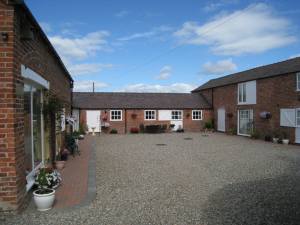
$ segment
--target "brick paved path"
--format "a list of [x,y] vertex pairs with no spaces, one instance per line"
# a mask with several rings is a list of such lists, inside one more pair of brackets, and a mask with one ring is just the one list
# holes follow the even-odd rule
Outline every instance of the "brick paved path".
[[64,169],[60,171],[63,179],[62,183],[56,191],[56,200],[53,208],[63,208],[67,207],[74,206],[82,202],[87,193],[88,183],[88,166],[91,148],[91,141],[92,137],[86,136],[84,140],[81,140],[79,144],[79,148],[81,152],[80,156],[76,155],[75,158],[73,156],[69,156],[68,160]]

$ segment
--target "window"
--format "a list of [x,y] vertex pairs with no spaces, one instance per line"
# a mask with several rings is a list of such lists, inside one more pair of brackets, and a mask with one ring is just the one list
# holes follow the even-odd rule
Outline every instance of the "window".
[[122,110],[111,110],[110,113],[110,120],[113,121],[121,121],[122,119]]
[[145,120],[155,120],[156,118],[156,111],[154,110],[145,110],[144,112],[144,116]]
[[171,114],[171,119],[174,120],[182,120],[182,111],[180,110],[173,110]]
[[245,103],[246,101],[246,83],[241,83],[239,84],[238,85],[238,102],[241,103]]
[[300,109],[297,109],[296,112],[296,126],[299,127],[300,127]]
[[192,120],[202,120],[202,110],[193,110],[192,113]]
[[298,73],[296,74],[297,80],[296,78],[297,82],[297,91],[300,91],[300,73]]
[[252,81],[250,81],[238,84],[238,104],[256,104],[256,80]]

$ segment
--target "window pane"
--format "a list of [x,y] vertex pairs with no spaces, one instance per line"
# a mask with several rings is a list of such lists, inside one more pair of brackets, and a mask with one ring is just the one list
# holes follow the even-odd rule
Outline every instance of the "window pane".
[[41,163],[42,159],[41,137],[41,92],[40,90],[36,90],[33,94],[33,130],[34,150],[34,165],[36,166]]
[[25,151],[25,162],[26,174],[27,174],[32,171],[32,152],[31,133],[31,90],[29,86],[25,85],[24,88],[24,131]]
[[246,83],[244,83],[243,86],[243,102],[246,102]]

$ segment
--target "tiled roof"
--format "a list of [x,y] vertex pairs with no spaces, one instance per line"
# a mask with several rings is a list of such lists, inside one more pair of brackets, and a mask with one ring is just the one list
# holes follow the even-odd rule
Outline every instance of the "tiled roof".
[[133,93],[111,92],[73,92],[73,108],[90,109],[204,109],[211,108],[210,104],[206,100],[201,94],[181,93]]
[[230,75],[215,79],[210,80],[204,84],[192,91],[193,92],[195,92],[211,88],[242,82],[259,79],[291,73],[300,71],[300,57],[295,58],[280,62],[259,67],[248,70],[241,72],[235,73]]

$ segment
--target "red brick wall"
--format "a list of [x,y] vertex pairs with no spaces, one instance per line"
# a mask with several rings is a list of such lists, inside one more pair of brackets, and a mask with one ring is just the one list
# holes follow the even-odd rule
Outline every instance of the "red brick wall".
[[25,189],[26,183],[26,177],[24,163],[24,122],[23,89],[23,79],[21,76],[21,64],[24,64],[42,76],[50,82],[50,91],[56,94],[66,102],[66,111],[69,112],[71,104],[71,97],[70,80],[66,78],[64,72],[46,43],[37,31],[36,36],[34,40],[26,41],[20,39],[20,11],[15,10],[13,6],[7,5],[0,1],[0,32],[8,32],[9,38],[7,42],[0,39],[0,86],[1,90],[0,97],[0,211],[21,210],[24,205],[27,194]]
[[[217,112],[218,108],[225,108],[226,114],[226,123],[225,127],[227,132],[231,128],[237,128],[237,109],[253,109],[254,115],[254,128],[260,133],[262,137],[266,134],[272,134],[275,130],[280,132],[284,131],[288,132],[291,140],[293,142],[295,138],[295,128],[290,128],[280,127],[280,108],[295,108],[300,107],[300,103],[299,99],[300,93],[296,91],[296,73],[283,75],[264,79],[260,79],[256,81],[257,91],[257,102],[253,105],[237,105],[237,84],[228,85],[223,87],[218,87],[213,89],[213,103],[215,127],[217,129]],[[259,114],[264,111],[272,112],[272,119],[261,119]],[[226,113],[232,113],[233,117],[228,117]]]
[[202,120],[192,120],[192,110],[184,110],[183,115],[183,125],[185,132],[198,132],[203,131],[203,130],[205,123],[211,120],[213,115],[212,110],[202,110],[203,115],[202,116]]

